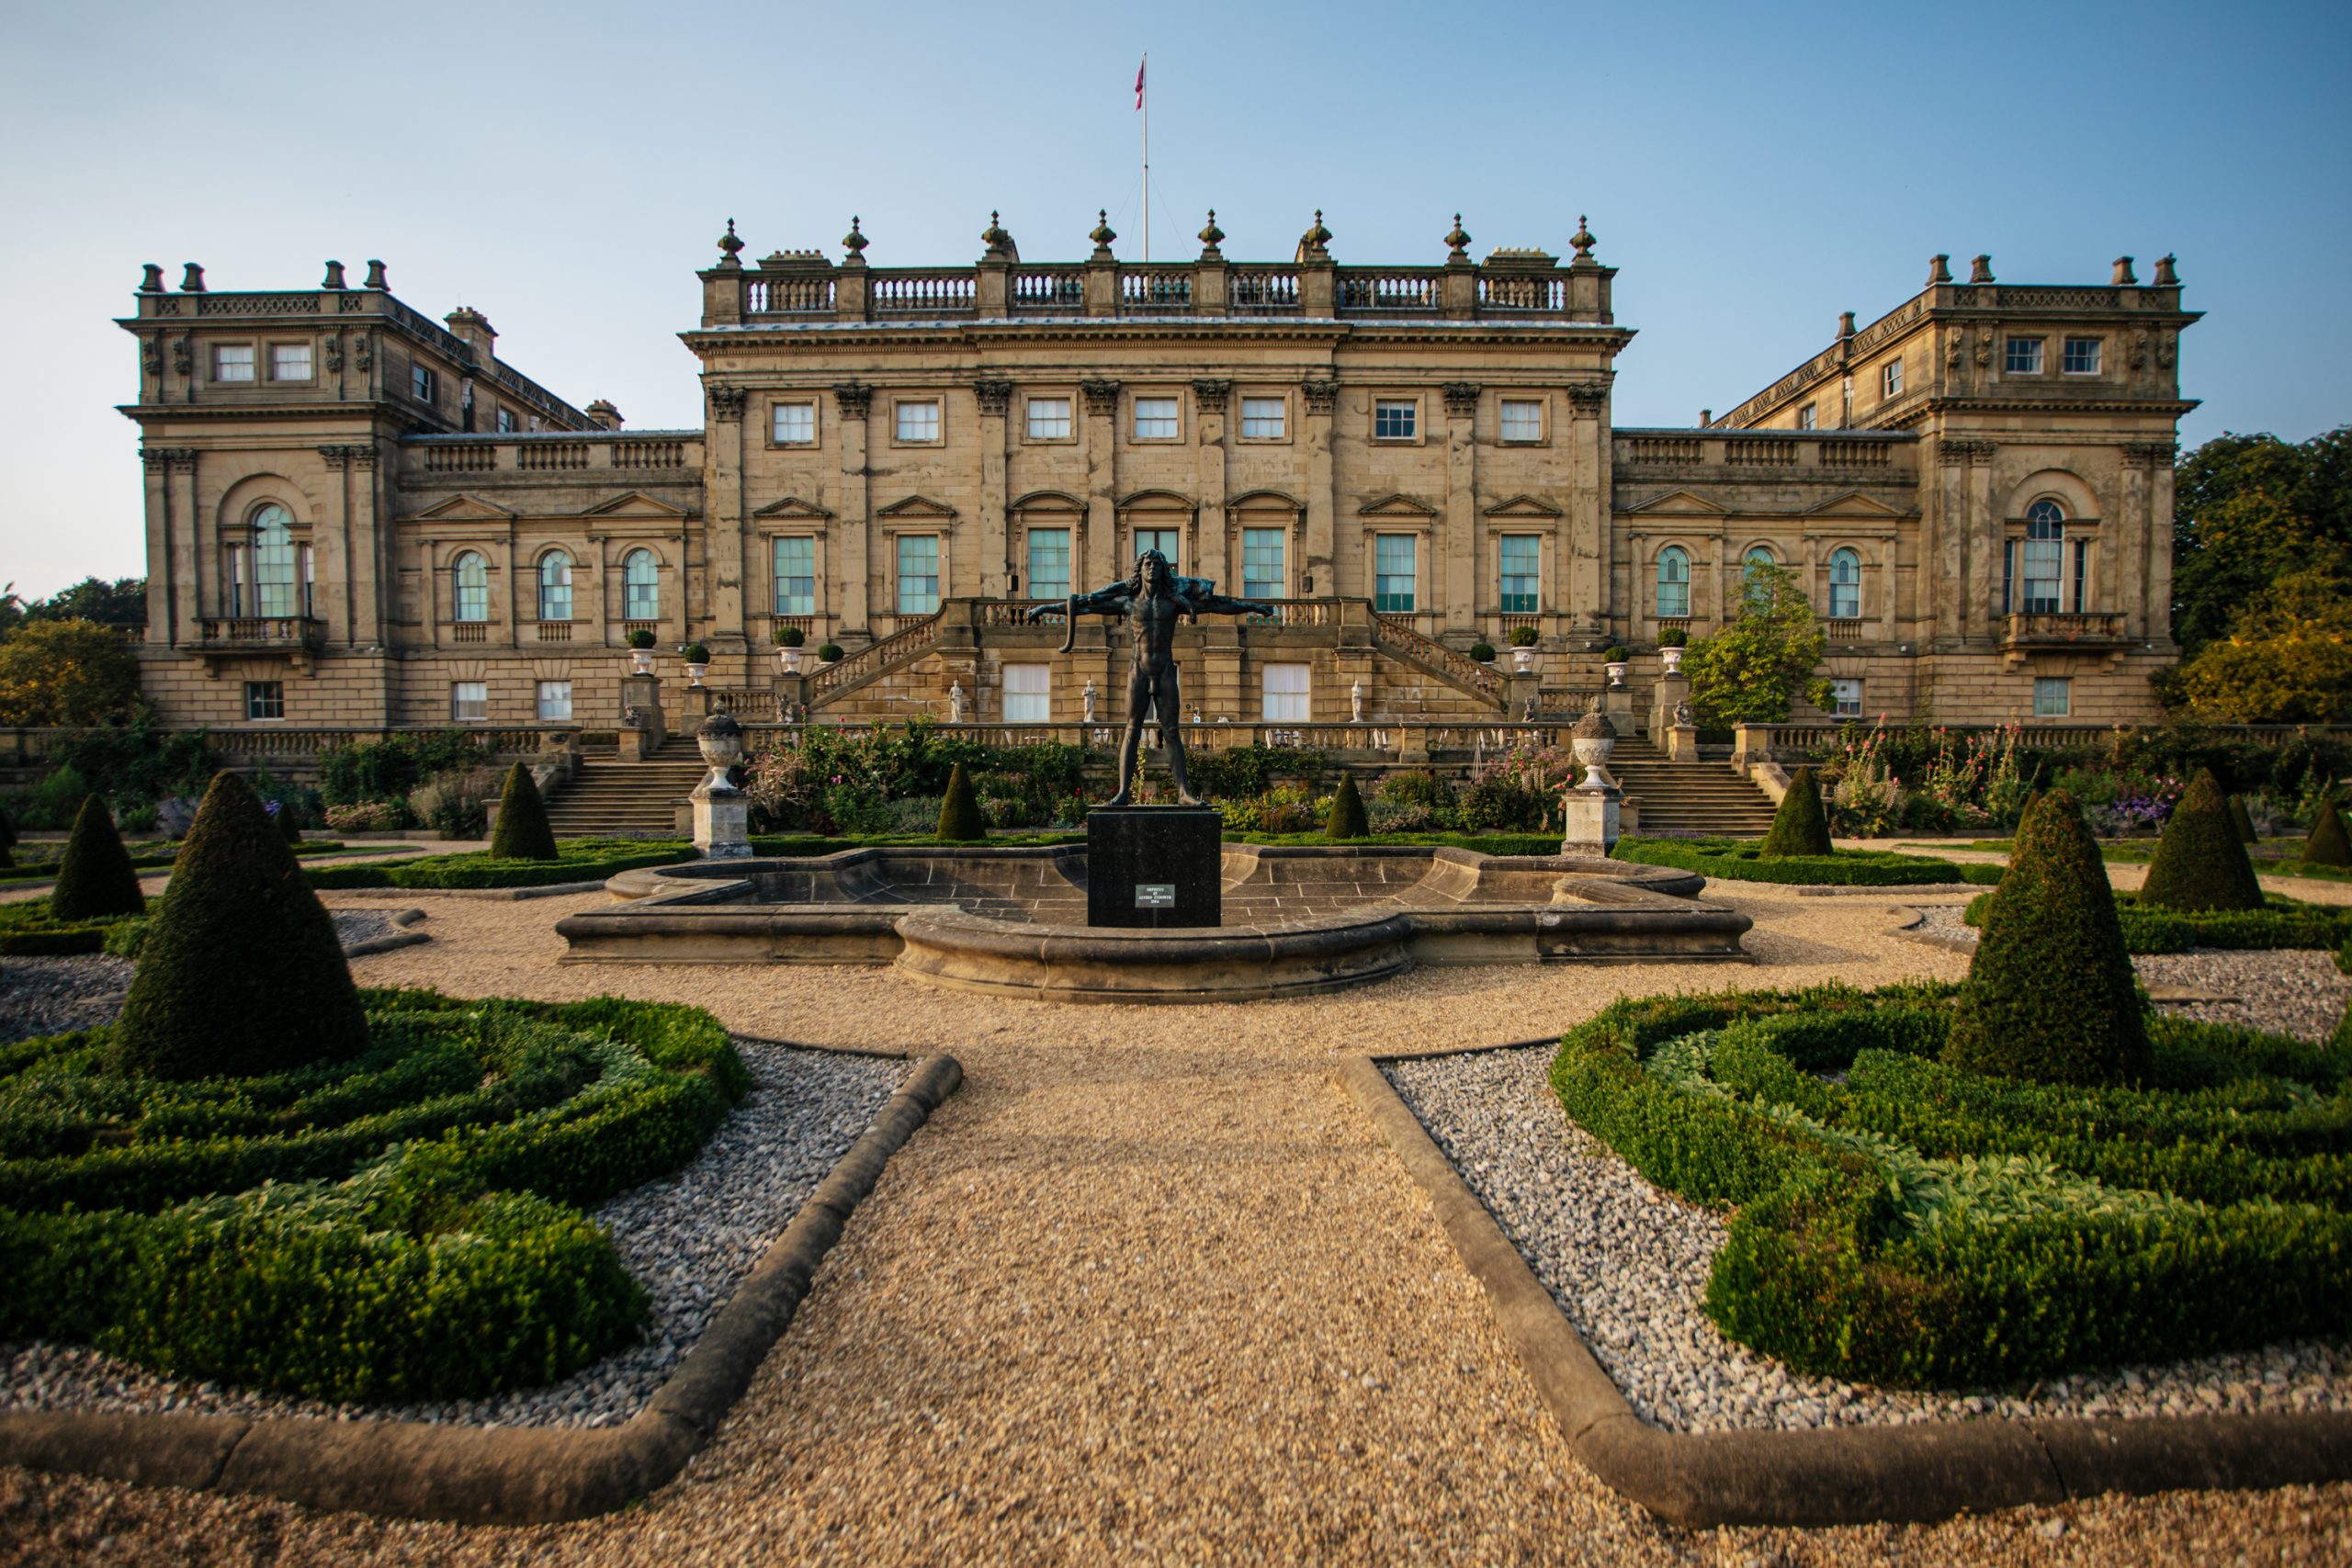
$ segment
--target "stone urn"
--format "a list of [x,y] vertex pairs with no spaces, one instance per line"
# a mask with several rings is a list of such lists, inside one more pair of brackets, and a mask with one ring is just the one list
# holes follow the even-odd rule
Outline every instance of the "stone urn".
[[1576,788],[1586,791],[1602,791],[1614,787],[1614,782],[1608,773],[1607,764],[1613,752],[1617,739],[1613,726],[1605,715],[1596,709],[1588,713],[1577,721],[1571,732],[1572,750],[1577,760],[1586,770],[1586,777]]
[[1660,654],[1664,674],[1679,675],[1685,649],[1680,646],[1661,647]]
[[649,650],[632,650],[630,656],[632,675],[653,675],[655,669],[655,656]]
[[748,837],[748,799],[728,776],[729,768],[742,756],[745,734],[734,716],[720,711],[705,719],[696,736],[697,750],[712,772],[690,794],[694,829],[693,841],[697,851],[707,858],[741,858],[750,855]]
[[690,686],[700,687],[704,685],[708,665],[703,662],[687,662],[685,668]]
[[778,649],[781,669],[786,675],[797,675],[801,669],[801,650],[798,647],[785,646]]
[[1629,667],[1628,661],[1611,661],[1604,664],[1609,686],[1613,689],[1624,688],[1626,682],[1626,676]]
[[1514,667],[1517,673],[1525,674],[1533,672],[1536,649],[1531,646],[1515,646],[1511,650]]
[[703,722],[697,735],[697,747],[704,761],[713,771],[700,787],[713,794],[738,793],[728,776],[729,770],[741,758],[744,747],[744,733],[739,722],[729,714],[722,712],[712,715]]

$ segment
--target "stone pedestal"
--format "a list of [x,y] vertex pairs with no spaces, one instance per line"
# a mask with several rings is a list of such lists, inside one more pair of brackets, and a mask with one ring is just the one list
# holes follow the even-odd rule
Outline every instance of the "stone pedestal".
[[1563,854],[1606,856],[1621,835],[1621,792],[1613,786],[1598,790],[1578,788],[1566,791],[1564,797]]
[[1689,682],[1688,677],[1679,673],[1662,674],[1653,685],[1648,713],[1649,733],[1654,741],[1662,746],[1665,734],[1675,724],[1677,708],[1688,701]]
[[1221,923],[1221,816],[1209,807],[1121,807],[1088,812],[1088,925],[1101,927],[1216,927]]
[[1697,727],[1690,724],[1675,724],[1668,728],[1666,750],[1670,762],[1696,762],[1700,761]]
[[690,795],[693,823],[693,842],[697,851],[706,858],[743,858],[752,853],[748,840],[748,797],[740,792],[714,793],[706,785],[697,787]]

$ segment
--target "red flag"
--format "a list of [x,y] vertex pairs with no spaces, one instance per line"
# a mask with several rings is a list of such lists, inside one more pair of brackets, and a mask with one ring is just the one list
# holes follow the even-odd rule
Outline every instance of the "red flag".
[[1140,62],[1136,85],[1136,107],[1139,110],[1143,107],[1145,88],[1145,68],[1148,63],[1148,60]]

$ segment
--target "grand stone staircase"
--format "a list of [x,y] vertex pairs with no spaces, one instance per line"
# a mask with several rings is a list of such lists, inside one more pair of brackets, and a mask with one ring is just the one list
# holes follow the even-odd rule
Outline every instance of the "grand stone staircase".
[[550,826],[558,838],[678,838],[677,808],[707,772],[692,739],[673,737],[641,762],[586,761],[548,804]]
[[1626,795],[1639,797],[1638,834],[1642,836],[1710,836],[1757,838],[1768,831],[1776,808],[1760,788],[1724,762],[1671,762],[1645,736],[1629,735],[1620,737],[1609,765]]

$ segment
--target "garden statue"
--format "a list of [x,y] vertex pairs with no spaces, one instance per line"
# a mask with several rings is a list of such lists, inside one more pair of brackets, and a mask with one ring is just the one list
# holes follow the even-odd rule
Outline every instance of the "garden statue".
[[1351,722],[1359,724],[1364,722],[1364,713],[1363,690],[1362,681],[1358,679],[1351,682],[1350,693],[1351,710]]
[[1172,649],[1179,620],[1202,615],[1274,615],[1272,604],[1235,599],[1216,593],[1214,581],[1177,576],[1162,553],[1153,548],[1139,555],[1130,579],[1091,593],[1071,595],[1065,605],[1035,605],[1026,614],[1033,621],[1066,614],[1069,619],[1061,652],[1071,652],[1079,615],[1125,615],[1133,639],[1125,727],[1119,752],[1117,792],[1102,805],[1106,807],[1127,806],[1147,713],[1155,713],[1179,804],[1196,806],[1203,803],[1188,788],[1181,726],[1178,668]]
[[1085,684],[1082,694],[1084,722],[1090,726],[1097,721],[1098,691],[1090,675]]
[[949,695],[949,722],[953,724],[962,723],[964,716],[964,693],[959,681],[951,684]]

